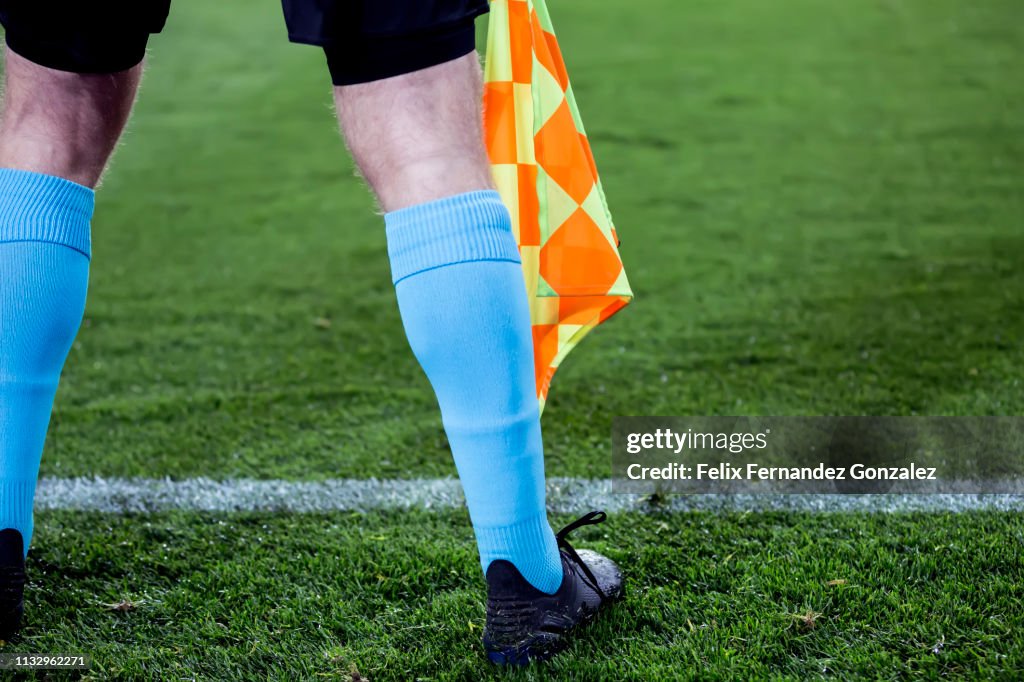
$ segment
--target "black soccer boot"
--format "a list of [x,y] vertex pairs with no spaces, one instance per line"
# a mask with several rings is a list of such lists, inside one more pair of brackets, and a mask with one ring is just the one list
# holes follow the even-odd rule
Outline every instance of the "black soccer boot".
[[618,567],[604,556],[589,550],[574,550],[565,538],[576,528],[603,522],[606,518],[604,511],[593,511],[568,525],[556,534],[563,571],[563,579],[558,591],[549,595],[533,587],[510,562],[503,560],[492,561],[486,573],[488,600],[483,644],[489,660],[499,665],[525,665],[533,661],[544,661],[568,645],[572,633],[595,616],[601,608],[624,596],[623,577]]
[[0,640],[9,640],[20,628],[23,611],[23,595],[26,581],[23,537],[17,529],[8,528],[0,531]]

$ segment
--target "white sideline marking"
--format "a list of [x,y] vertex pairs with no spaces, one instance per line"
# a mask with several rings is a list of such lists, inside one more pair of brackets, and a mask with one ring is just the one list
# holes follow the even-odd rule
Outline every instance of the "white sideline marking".
[[[449,509],[461,506],[464,500],[458,481],[452,478],[432,479],[338,479],[315,482],[243,479],[214,480],[201,477],[181,480],[136,478],[47,478],[41,478],[35,502],[35,510],[74,510],[119,513],[148,513],[173,510],[204,511],[275,511],[302,512],[422,509]],[[840,512],[966,511],[987,509],[1014,511],[1024,510],[1024,494],[818,494],[734,494],[668,495],[663,503],[653,506],[641,495],[611,493],[611,480],[564,478],[548,479],[548,508],[555,513],[575,513],[596,509],[618,512],[746,511],[791,510],[797,511]]]

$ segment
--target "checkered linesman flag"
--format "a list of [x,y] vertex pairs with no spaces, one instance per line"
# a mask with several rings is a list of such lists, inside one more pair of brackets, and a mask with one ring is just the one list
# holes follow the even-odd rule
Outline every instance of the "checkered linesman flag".
[[496,185],[510,213],[521,256],[531,312],[538,399],[543,410],[552,377],[564,357],[588,332],[627,304],[633,297],[618,250],[618,239],[544,0],[492,0],[485,60],[484,113],[485,139]]

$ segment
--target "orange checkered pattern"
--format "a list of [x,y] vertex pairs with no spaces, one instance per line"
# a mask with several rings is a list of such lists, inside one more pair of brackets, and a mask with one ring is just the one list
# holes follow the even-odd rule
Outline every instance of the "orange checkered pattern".
[[564,357],[588,332],[631,301],[632,293],[617,249],[619,243],[544,0],[492,0],[485,65],[484,114],[485,139],[497,188],[510,211],[521,256],[531,308],[538,399],[543,410],[552,377]]

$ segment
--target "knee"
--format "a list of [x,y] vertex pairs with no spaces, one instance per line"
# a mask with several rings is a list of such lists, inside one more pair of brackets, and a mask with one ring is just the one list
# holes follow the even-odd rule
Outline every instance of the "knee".
[[335,88],[335,96],[339,117],[347,143],[356,163],[386,211],[463,192],[491,188],[490,168],[484,147],[481,126],[479,62],[473,53],[440,65],[401,76],[371,83]]
[[463,191],[490,188],[490,168],[486,158],[471,147],[453,147],[441,148],[420,144],[404,144],[400,142],[390,147],[384,145],[369,156],[357,157],[356,162],[362,174],[378,197],[387,196],[441,192],[435,198],[440,198]]
[[[471,191],[494,188],[490,166],[481,142],[468,135],[464,140],[454,136],[434,137],[427,135],[416,137],[403,131],[390,136],[377,136],[376,143],[353,145],[353,156],[357,166],[378,200],[383,210],[391,211]],[[362,151],[355,152],[357,145]]]
[[142,66],[111,74],[80,74],[60,71],[36,65],[8,50],[6,68],[6,84],[0,128],[0,165],[60,176],[87,186],[95,186],[126,122],[136,93]]

